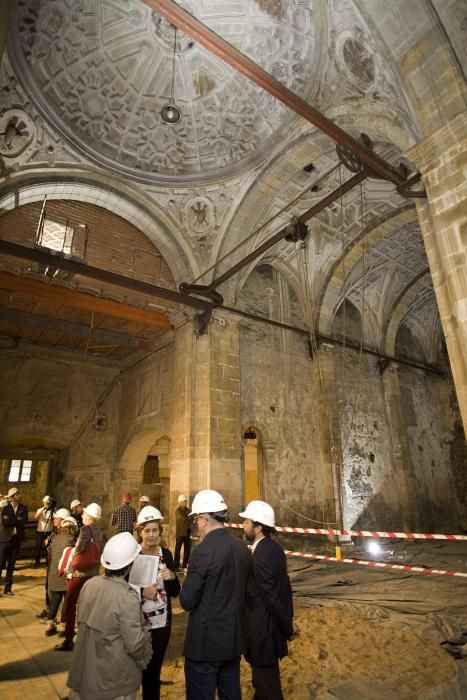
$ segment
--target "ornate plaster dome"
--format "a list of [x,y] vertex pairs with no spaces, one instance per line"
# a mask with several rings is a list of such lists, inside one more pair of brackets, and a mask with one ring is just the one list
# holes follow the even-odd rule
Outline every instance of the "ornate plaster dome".
[[[44,118],[87,157],[111,169],[147,182],[206,181],[234,174],[258,162],[270,149],[291,116],[285,107],[177,30],[174,101],[182,111],[182,120],[176,125],[165,125],[160,116],[160,109],[168,103],[171,91],[174,27],[138,0],[19,0],[10,47],[11,59]],[[303,98],[308,96],[313,76],[314,34],[313,2],[300,0],[183,0],[178,3]]]

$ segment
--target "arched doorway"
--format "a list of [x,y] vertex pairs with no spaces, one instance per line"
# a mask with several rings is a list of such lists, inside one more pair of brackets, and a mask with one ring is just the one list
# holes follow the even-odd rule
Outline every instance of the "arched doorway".
[[257,429],[250,425],[245,431],[243,437],[243,498],[245,506],[250,500],[261,499],[264,497],[263,478],[263,454],[261,434]]

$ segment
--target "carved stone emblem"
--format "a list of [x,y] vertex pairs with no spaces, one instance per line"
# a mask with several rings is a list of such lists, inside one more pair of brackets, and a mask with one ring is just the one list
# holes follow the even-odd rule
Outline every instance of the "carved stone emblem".
[[373,57],[365,46],[357,40],[353,38],[347,38],[343,46],[343,60],[348,71],[359,80],[369,85],[375,80],[375,69]]
[[210,232],[214,225],[214,214],[212,202],[205,197],[195,197],[188,201],[185,209],[187,226],[190,231],[197,234]]
[[33,121],[23,110],[11,109],[0,115],[0,152],[4,157],[11,158],[16,157],[23,153],[32,142],[35,137],[35,127]]

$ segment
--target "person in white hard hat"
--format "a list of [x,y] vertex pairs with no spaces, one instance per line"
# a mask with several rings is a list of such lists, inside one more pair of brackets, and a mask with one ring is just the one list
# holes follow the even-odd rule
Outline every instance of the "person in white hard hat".
[[[97,563],[91,568],[81,571],[77,569],[73,571],[72,577],[68,580],[66,598],[66,614],[65,637],[63,642],[55,647],[55,651],[71,651],[73,648],[73,640],[75,632],[76,607],[80,592],[87,580],[99,574],[99,564]],[[75,554],[84,553],[90,542],[97,544],[101,549],[103,540],[102,532],[97,524],[102,516],[102,511],[100,506],[96,503],[91,503],[83,509],[83,526],[79,532],[78,538],[75,549]]]
[[105,546],[101,558],[101,563],[105,570],[104,576],[97,576],[88,581],[80,594],[78,616],[78,634],[67,682],[68,687],[72,689],[70,700],[76,697],[83,699],[106,700],[117,698],[124,700],[137,699],[143,669],[149,661],[152,653],[150,638],[143,618],[139,596],[126,580],[133,562],[141,548],[130,533],[124,532],[111,537]]
[[190,511],[188,507],[187,498],[185,495],[181,494],[178,498],[178,504],[175,511],[176,521],[176,540],[174,556],[174,562],[176,570],[180,570],[180,559],[181,549],[183,545],[183,555],[182,570],[186,569],[189,559],[191,546],[190,529],[191,524],[189,516]]
[[28,520],[28,511],[26,506],[22,502],[22,495],[20,490],[15,487],[11,487],[7,493],[8,503],[1,509],[0,546],[0,578],[1,580],[3,567],[6,567],[6,573],[3,594],[13,596],[12,588],[14,571],[21,544],[25,536],[24,527]]
[[201,541],[191,555],[185,580],[180,595],[180,604],[190,613],[186,633],[183,651],[185,658],[185,676],[187,696],[190,700],[214,700],[216,688],[220,699],[241,700],[240,677],[240,656],[245,652],[246,590],[250,561],[248,549],[244,543],[223,526],[228,517],[227,506],[222,496],[215,490],[204,490],[197,493],[193,500],[191,514],[197,525]]
[[150,505],[150,500],[148,496],[144,495],[142,495],[139,500],[139,509],[140,511],[145,507],[149,505]]
[[158,509],[152,506],[145,506],[139,514],[137,521],[137,533],[142,546],[140,555],[158,557],[158,567],[155,579],[142,589],[141,593],[143,614],[150,632],[153,652],[151,660],[142,675],[142,692],[143,700],[160,700],[161,669],[166,650],[170,639],[172,618],[171,598],[177,596],[180,591],[180,584],[175,572],[173,559],[171,551],[161,545],[162,530],[162,515]]
[[76,519],[78,526],[79,531],[83,524],[82,520],[82,516],[84,511],[84,509],[81,503],[78,499],[74,499],[70,505],[70,512],[72,516]]
[[61,522],[59,532],[55,534],[49,549],[49,564],[47,581],[48,589],[48,599],[47,620],[48,624],[45,633],[46,636],[51,636],[57,634],[56,618],[60,605],[65,595],[67,588],[67,576],[59,575],[58,570],[58,565],[65,548],[70,546],[75,543],[78,531],[77,521],[71,516],[62,519]]
[[37,522],[36,533],[36,544],[34,556],[34,567],[38,567],[40,564],[41,555],[44,548],[45,541],[53,529],[53,518],[54,502],[51,496],[47,495],[43,499],[43,506],[38,509],[37,510],[34,517]]
[[36,615],[37,618],[42,619],[47,618],[49,610],[49,606],[50,602],[49,597],[49,586],[48,581],[50,570],[50,552],[54,538],[60,531],[61,524],[63,519],[70,516],[70,512],[65,508],[61,508],[52,513],[52,520],[53,526],[52,530],[48,532],[44,542],[47,554],[46,560],[47,566],[45,582],[45,606],[41,612]]
[[243,524],[244,536],[252,551],[252,568],[248,586],[247,609],[247,648],[245,657],[252,667],[252,682],[255,692],[254,697],[258,700],[283,700],[280,677],[279,660],[288,654],[287,641],[292,639],[299,631],[293,624],[293,606],[291,586],[287,572],[287,563],[285,554],[282,547],[270,537],[275,531],[275,516],[272,507],[266,502],[259,500],[252,500],[247,506],[244,512],[238,513],[244,520]]

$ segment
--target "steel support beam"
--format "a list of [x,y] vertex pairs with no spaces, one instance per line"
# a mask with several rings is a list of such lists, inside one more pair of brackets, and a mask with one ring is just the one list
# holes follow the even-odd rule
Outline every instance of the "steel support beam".
[[[170,299],[184,305],[204,310],[212,310],[216,308],[262,323],[294,332],[309,339],[309,334],[307,330],[253,314],[242,310],[220,305],[213,304],[208,301],[170,290],[131,279],[75,261],[68,260],[64,258],[32,248],[28,248],[6,241],[0,240],[0,253],[23,259],[36,261],[46,265],[53,265],[62,269],[68,269],[72,272],[110,283],[128,289],[145,293],[155,298],[167,299],[166,293],[170,292]],[[362,352],[397,363],[404,364],[437,374],[442,375],[440,371],[432,367],[396,357],[389,356],[374,350],[362,347]],[[342,346],[342,341],[326,336],[316,335],[318,343],[326,342]],[[346,341],[346,346],[354,350],[360,350],[360,347]],[[88,333],[90,328],[86,327]]]
[[[191,285],[184,283],[180,286],[181,291],[195,293],[211,297],[215,289],[241,269],[279,242],[291,234],[291,230],[294,226],[294,222],[270,238],[217,278],[212,281],[209,285]],[[296,221],[299,223],[304,224],[324,209],[342,196],[366,178],[367,174],[362,170],[325,197],[319,202],[298,217]],[[219,301],[223,303],[221,295]]]
[[25,247],[5,240],[0,240],[0,253],[21,259],[32,261],[67,271],[151,296],[177,303],[186,305],[203,310],[212,309],[212,304],[206,300],[194,298],[182,293],[138,280],[125,277],[115,273],[88,265],[82,262],[71,259],[59,254],[55,254],[36,248]]
[[332,121],[265,71],[235,48],[171,0],[141,0],[150,8],[163,16],[170,22],[229,65],[242,74],[327,135],[337,144],[349,150],[358,157],[370,175],[390,181],[398,187],[405,186],[406,194],[408,181],[405,175],[388,163],[382,158],[351,136]]

